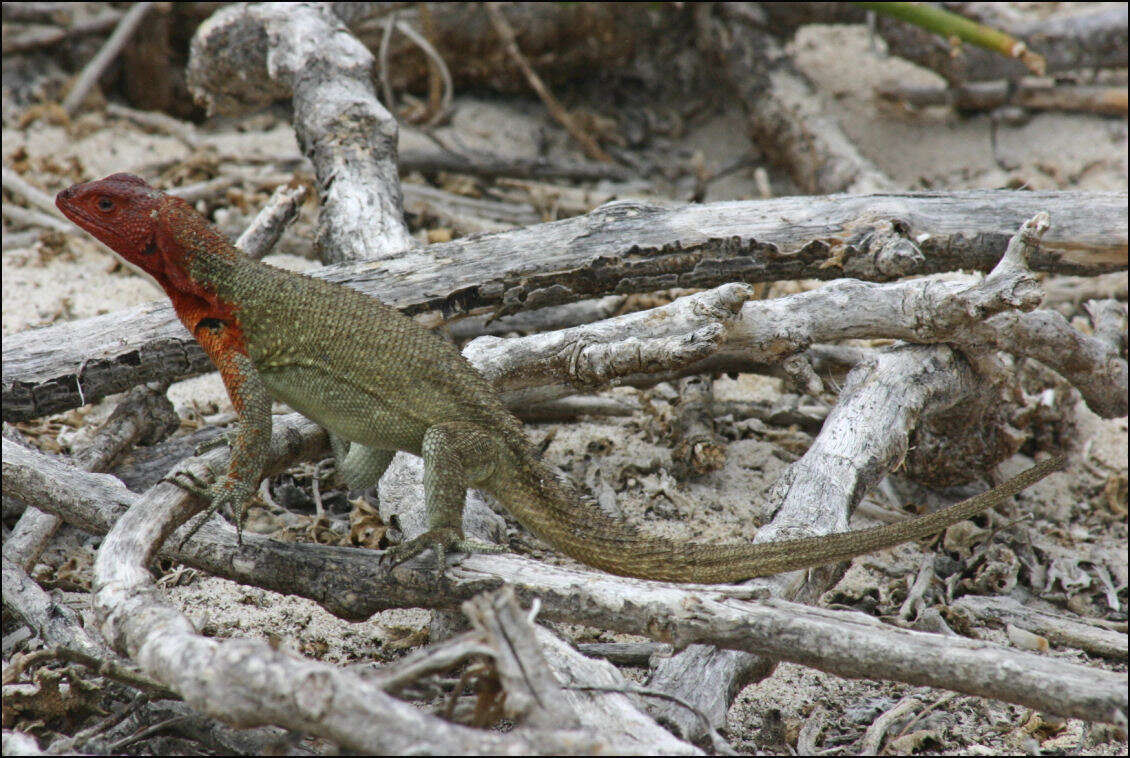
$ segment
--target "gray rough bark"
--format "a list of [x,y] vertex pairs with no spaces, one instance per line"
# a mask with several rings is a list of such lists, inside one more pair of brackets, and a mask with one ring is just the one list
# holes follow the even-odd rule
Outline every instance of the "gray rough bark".
[[355,39],[329,7],[313,4],[262,3],[230,6],[215,13],[199,27],[193,39],[187,77],[194,94],[205,102],[210,112],[239,113],[287,94],[293,98],[295,131],[301,149],[314,165],[321,205],[318,242],[325,263],[354,259],[379,259],[396,254],[414,244],[403,218],[403,205],[398,173],[396,119],[379,103],[372,85],[373,58],[367,48]]
[[[332,693],[373,723],[342,738],[342,720],[304,721],[296,727],[349,744],[371,744],[372,732],[389,729],[387,737],[372,737],[383,748],[404,748],[403,740],[416,737],[421,713],[402,703],[386,710],[387,696],[377,687],[357,689],[330,668],[290,658],[288,664],[266,645],[241,641],[222,642],[198,638],[179,614],[161,603],[145,565],[158,553],[237,581],[312,598],[337,615],[358,621],[385,607],[453,607],[481,592],[511,583],[524,604],[538,598],[545,618],[639,634],[680,645],[703,643],[797,662],[848,677],[892,679],[992,697],[1067,716],[1115,723],[1127,708],[1127,676],[982,642],[893,628],[863,613],[824,610],[779,600],[750,602],[757,589],[731,586],[669,585],[554,567],[509,555],[469,556],[448,571],[441,592],[431,579],[432,561],[426,557],[389,569],[374,551],[277,542],[249,533],[239,547],[234,528],[213,519],[179,551],[176,533],[158,551],[156,544],[187,511],[187,495],[171,484],[158,485],[143,498],[124,489],[110,477],[82,472],[4,439],[3,482],[21,498],[40,502],[79,527],[101,534],[117,521],[118,537],[97,569],[102,632],[159,682],[173,680],[206,698],[198,705],[228,722],[259,723],[279,717],[282,724],[296,723],[284,711],[289,702],[260,707],[251,699],[235,704],[231,696],[268,683],[249,668],[256,660],[288,679],[286,691],[298,693],[311,686],[320,707]],[[273,436],[269,465],[273,471],[292,463],[304,450],[326,445],[325,435],[304,419],[295,418],[288,431]],[[428,735],[446,749],[463,732],[445,729]],[[193,680],[199,671],[213,672],[215,690],[201,691]],[[221,466],[226,453],[216,450],[194,463]],[[471,745],[487,750],[502,750],[502,743],[479,743],[492,738],[478,733]],[[555,740],[542,749],[562,749]]]
[[[671,209],[619,201],[577,218],[427,247],[427,254],[413,249],[392,260],[344,264],[320,270],[317,275],[349,284],[434,326],[453,316],[490,309],[506,314],[613,293],[639,292],[676,287],[712,287],[726,282],[849,277],[877,281],[958,268],[988,270],[995,266],[1008,239],[1024,220],[1043,210],[1054,220],[1030,266],[1035,270],[1092,275],[1127,268],[1127,207],[1125,194],[971,191],[943,194],[812,197],[692,205]],[[165,302],[156,302],[118,312],[7,336],[3,346],[3,418],[9,421],[24,420],[74,407],[155,379],[178,380],[213,370],[210,363]]]

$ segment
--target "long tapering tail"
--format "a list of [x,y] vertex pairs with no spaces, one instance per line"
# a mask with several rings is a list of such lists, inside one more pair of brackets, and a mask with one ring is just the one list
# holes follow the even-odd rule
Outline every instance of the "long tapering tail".
[[675,582],[725,583],[836,562],[927,536],[997,505],[1065,465],[1065,457],[1058,456],[1042,461],[997,487],[935,513],[906,521],[863,530],[763,544],[727,544],[679,543],[643,535],[626,522],[608,517],[592,503],[583,503],[570,496],[547,466],[525,455],[514,454],[501,485],[490,491],[526,528],[567,555],[589,565],[618,575]]

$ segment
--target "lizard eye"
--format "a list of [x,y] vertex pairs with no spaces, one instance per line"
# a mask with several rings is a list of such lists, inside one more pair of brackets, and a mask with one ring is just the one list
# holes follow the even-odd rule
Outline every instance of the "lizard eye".
[[111,198],[103,196],[99,198],[97,202],[98,208],[104,212],[108,212],[113,209],[114,205],[113,201]]

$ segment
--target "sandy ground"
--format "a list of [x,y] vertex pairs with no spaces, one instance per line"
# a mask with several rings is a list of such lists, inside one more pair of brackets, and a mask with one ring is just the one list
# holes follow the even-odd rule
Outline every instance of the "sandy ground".
[[[892,78],[906,84],[941,83],[934,74],[875,52],[863,27],[806,27],[792,44],[801,68],[819,85],[822,99],[867,157],[907,189],[1024,187],[1127,191],[1127,121],[1064,113],[1035,115],[1023,126],[1000,126],[997,157],[992,156],[988,116],[960,117],[941,107],[912,113],[881,104],[871,94],[874,87]],[[643,415],[624,420],[536,426],[536,438],[556,430],[546,455],[556,464],[581,475],[596,467],[586,480],[615,490],[623,514],[653,532],[679,538],[749,539],[769,516],[756,502],[792,458],[784,450],[808,444],[802,432],[764,436],[753,429],[738,430],[724,469],[689,483],[674,483],[667,475],[671,450],[651,433],[651,419]],[[310,602],[197,575],[168,591],[210,635],[266,638],[269,633],[297,652],[334,662],[391,658],[426,637],[430,613],[413,609],[384,612],[361,624],[343,623]],[[159,297],[153,286],[129,272],[88,237],[69,236],[61,243],[3,252],[3,334],[113,311]],[[849,748],[875,716],[913,692],[926,706],[948,693],[900,685],[850,681],[786,663],[766,680],[746,688],[731,710],[727,731],[738,749],[786,752],[775,733],[795,744],[796,731],[817,704],[829,711],[834,733]],[[3,134],[4,163],[25,159],[33,169],[25,177],[52,193],[75,181],[190,158],[191,151],[180,142],[95,113],[83,116],[72,130],[38,121],[24,129],[8,125]],[[1055,475],[1018,498],[1020,507],[1063,529],[1080,528],[1094,550],[1110,557],[1110,570],[1122,590],[1119,617],[1125,621],[1126,529],[1121,521],[1096,534],[1090,511],[1107,509],[1099,493],[1106,478],[1121,478],[1125,513],[1127,419],[1102,421],[1078,404],[1075,449],[1088,451],[1087,469]],[[1125,753],[1126,747],[1106,730],[1071,721],[1057,731],[1025,732],[1026,708],[957,695],[920,722],[895,750],[991,754],[1046,751],[1079,754]],[[461,99],[452,129],[470,146],[535,156],[541,131],[554,129],[535,100],[500,103]],[[915,545],[859,559],[832,593],[847,597],[877,587],[881,598],[904,590],[923,554]],[[723,107],[693,124],[682,142],[687,152],[700,152],[707,169],[725,165],[748,150],[741,111]],[[249,155],[298,153],[291,128],[267,115],[268,128],[229,133],[230,149]],[[169,394],[184,417],[231,409],[215,375],[178,383]],[[309,204],[270,262],[301,269],[318,266],[305,258],[316,211]],[[773,380],[745,377],[718,381],[719,398],[773,397],[783,389]],[[710,184],[707,201],[760,196],[752,168]],[[115,404],[112,398],[81,414],[88,426],[62,431],[58,441],[65,448],[89,435],[90,422],[103,418]],[[236,234],[266,195],[245,194],[248,212],[220,210],[215,218],[230,233]],[[777,195],[794,191],[789,179],[770,171],[771,187]],[[585,639],[625,639],[591,629]],[[1079,660],[1087,656],[1055,649],[1051,654]],[[1002,632],[988,631],[989,639],[1008,643]],[[869,525],[857,516],[853,527]]]

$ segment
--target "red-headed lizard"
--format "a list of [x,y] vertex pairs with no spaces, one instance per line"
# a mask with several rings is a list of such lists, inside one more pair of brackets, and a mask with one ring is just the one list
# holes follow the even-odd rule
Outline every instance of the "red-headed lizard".
[[504,408],[495,390],[452,345],[389,306],[348,287],[273,267],[245,256],[186,202],[150,187],[137,176],[117,174],[59,192],[56,203],[66,216],[151,277],[167,292],[179,317],[219,370],[238,416],[238,430],[232,437],[230,470],[209,491],[209,513],[230,504],[240,526],[247,503],[259,485],[271,427],[272,396],[328,429],[340,470],[351,490],[375,485],[397,449],[424,457],[428,533],[393,549],[398,562],[434,547],[441,570],[449,547],[466,552],[499,549],[463,539],[462,512],[466,489],[473,486],[494,496],[526,528],[562,552],[589,565],[620,575],[673,581],[727,582],[834,562],[929,535],[999,503],[1062,466],[1062,457],[1045,460],[996,488],[931,515],[871,529],[767,544],[713,544],[683,543],[642,535],[632,526],[573,496],[533,450],[516,418]]

